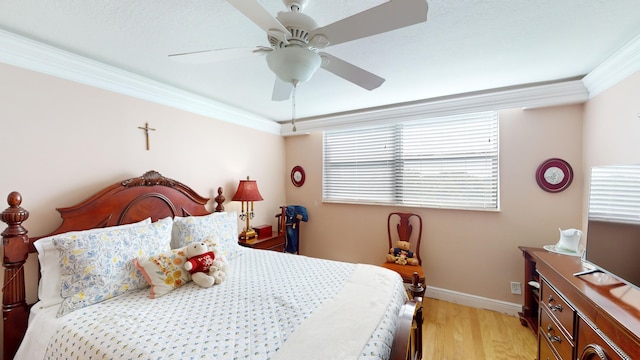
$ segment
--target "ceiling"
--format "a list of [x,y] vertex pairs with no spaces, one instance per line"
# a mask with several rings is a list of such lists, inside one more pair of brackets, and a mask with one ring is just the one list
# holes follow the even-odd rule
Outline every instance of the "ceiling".
[[[320,68],[308,82],[298,85],[296,97],[296,117],[304,119],[484,90],[581,77],[588,73],[640,34],[640,8],[636,0],[429,0],[428,22],[329,47],[324,51],[387,79],[381,86],[373,91],[365,90]],[[274,102],[271,97],[275,76],[268,68],[264,57],[257,56],[212,64],[185,64],[169,59],[169,54],[233,47],[269,46],[265,33],[257,26],[224,0],[138,0],[118,1],[92,0],[0,0],[0,29],[181,89],[273,121],[288,122],[292,115],[292,101]],[[304,12],[322,26],[386,2],[382,0],[310,0]],[[281,0],[259,0],[271,14],[286,10]]]

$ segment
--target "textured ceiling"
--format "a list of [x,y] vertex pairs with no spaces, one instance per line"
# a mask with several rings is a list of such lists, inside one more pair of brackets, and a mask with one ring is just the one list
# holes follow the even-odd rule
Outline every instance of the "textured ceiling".
[[[369,92],[321,69],[306,83],[299,85],[296,100],[296,114],[298,118],[310,117],[496,88],[577,77],[587,74],[640,33],[640,7],[637,0],[428,0],[429,10],[427,22],[391,32],[328,47],[325,51],[385,78],[386,82],[381,87]],[[224,0],[139,0],[117,1],[95,0],[0,0],[0,29],[69,51],[253,113],[271,120],[284,121],[291,119],[291,101],[273,102],[271,96],[275,76],[268,68],[264,58],[258,56],[214,64],[187,64],[169,60],[168,54],[232,47],[269,46],[264,32]],[[381,0],[311,0],[304,12],[314,18],[320,27],[385,2]],[[286,9],[280,0],[261,0],[262,5],[273,15]]]

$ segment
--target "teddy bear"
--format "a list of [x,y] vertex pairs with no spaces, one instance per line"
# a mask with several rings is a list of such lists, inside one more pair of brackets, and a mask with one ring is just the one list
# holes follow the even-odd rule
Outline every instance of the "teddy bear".
[[216,277],[210,275],[210,271],[214,264],[215,260],[215,255],[214,251],[210,251],[206,243],[202,242],[196,242],[188,245],[185,249],[185,255],[187,256],[187,260],[183,266],[191,275],[193,281],[201,287],[210,287],[216,284]]
[[217,259],[215,259],[210,269],[210,274],[215,280],[215,285],[219,284],[225,280],[227,276],[228,272],[228,268],[227,263],[221,260]]
[[404,241],[398,240],[396,243],[396,247],[390,249],[388,254],[386,256],[386,262],[396,263],[402,265],[418,265],[418,259],[413,255],[415,255],[410,249],[410,244],[408,241]]

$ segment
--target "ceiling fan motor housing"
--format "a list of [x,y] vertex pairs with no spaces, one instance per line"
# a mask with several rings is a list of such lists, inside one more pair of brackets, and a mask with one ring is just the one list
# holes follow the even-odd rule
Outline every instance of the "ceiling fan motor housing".
[[309,42],[309,33],[318,27],[317,23],[309,16],[300,12],[279,12],[276,18],[289,32],[286,37],[285,42],[274,36],[269,35],[268,38],[270,43],[274,49],[289,46],[290,44],[307,47]]

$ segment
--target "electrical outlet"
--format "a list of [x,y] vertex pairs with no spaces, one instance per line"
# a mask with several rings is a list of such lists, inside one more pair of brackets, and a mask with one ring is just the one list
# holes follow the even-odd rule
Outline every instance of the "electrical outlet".
[[519,295],[522,294],[521,285],[521,284],[522,283],[513,281],[510,283],[511,289],[511,293]]

